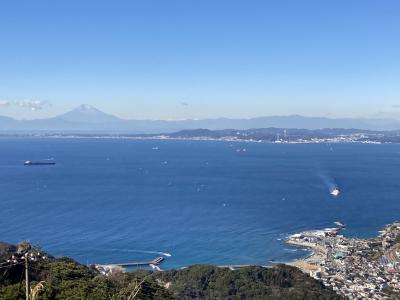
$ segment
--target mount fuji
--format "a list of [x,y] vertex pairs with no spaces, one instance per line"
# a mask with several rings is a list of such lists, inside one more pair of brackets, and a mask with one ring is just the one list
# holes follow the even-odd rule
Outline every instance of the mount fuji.
[[310,130],[327,128],[350,129],[377,130],[400,130],[400,120],[396,119],[339,118],[311,117],[306,117],[297,115],[281,116],[271,116],[243,119],[217,118],[211,119],[166,121],[168,120],[128,120],[119,118],[101,111],[91,105],[83,104],[76,108],[63,114],[47,119],[21,120],[0,116],[0,133],[6,134],[23,133],[33,133],[37,132],[48,133],[74,133],[85,132],[133,134],[149,134],[170,133],[182,130],[199,129],[199,128],[213,130],[231,129],[242,130],[258,128],[285,128],[310,129]]
[[83,104],[78,107],[55,118],[69,122],[80,123],[94,123],[92,124],[122,122],[123,120],[117,117],[110,114],[105,113],[90,105],[86,104]]

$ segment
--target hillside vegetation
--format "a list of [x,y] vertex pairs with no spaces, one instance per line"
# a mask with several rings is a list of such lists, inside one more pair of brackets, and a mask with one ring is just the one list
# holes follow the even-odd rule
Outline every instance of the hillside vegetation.
[[[107,277],[99,273],[93,268],[87,267],[76,262],[69,258],[54,258],[48,255],[48,258],[39,260],[31,264],[29,271],[32,289],[40,282],[44,285],[36,300],[62,300],[87,299],[91,300],[114,299],[342,299],[332,291],[325,288],[318,282],[304,274],[296,268],[284,265],[279,265],[273,268],[249,267],[233,271],[228,269],[211,266],[197,265],[180,270],[173,270],[162,272],[153,272],[141,270],[123,273],[117,273]],[[21,264],[10,266],[3,264],[0,270],[0,300],[25,300],[24,266]],[[0,243],[0,262],[4,263],[16,251],[16,247],[2,243]]]

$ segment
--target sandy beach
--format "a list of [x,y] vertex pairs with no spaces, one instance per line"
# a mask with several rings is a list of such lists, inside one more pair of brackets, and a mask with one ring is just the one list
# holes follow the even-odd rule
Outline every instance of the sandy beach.
[[326,256],[324,249],[313,244],[309,243],[297,243],[293,241],[286,241],[286,243],[290,245],[304,248],[312,250],[312,253],[308,256],[306,258],[297,260],[287,263],[289,265],[294,266],[300,269],[304,272],[308,274],[312,271],[317,271],[320,267],[318,263],[315,263],[322,261]]

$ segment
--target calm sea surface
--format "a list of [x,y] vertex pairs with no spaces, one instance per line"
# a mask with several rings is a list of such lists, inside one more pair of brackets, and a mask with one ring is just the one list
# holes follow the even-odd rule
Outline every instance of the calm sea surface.
[[[16,243],[22,240],[28,240],[55,255],[68,255],[83,263],[113,263],[152,259],[160,252],[172,254],[163,264],[164,268],[179,267],[197,263],[218,264],[267,264],[271,261],[286,261],[304,256],[307,252],[287,246],[281,242],[287,235],[301,230],[333,226],[333,222],[339,220],[349,225],[344,234],[351,236],[367,237],[375,235],[381,226],[400,218],[400,145],[335,144],[331,145],[270,144],[193,141],[145,141],[106,139],[58,139],[0,138],[0,240]],[[52,157],[58,163],[54,166],[23,166],[24,161]],[[329,195],[329,189],[336,184],[342,192],[336,199]]]

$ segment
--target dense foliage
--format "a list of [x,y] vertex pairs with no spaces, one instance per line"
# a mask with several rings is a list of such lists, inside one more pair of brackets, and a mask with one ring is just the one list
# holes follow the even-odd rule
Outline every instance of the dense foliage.
[[197,265],[183,270],[158,273],[154,275],[165,283],[171,282],[169,289],[175,299],[341,299],[333,291],[325,289],[319,282],[302,273],[301,271],[293,267],[285,265],[279,265],[273,268],[253,267],[248,267],[233,271],[226,268],[221,268],[210,266]]
[[[29,273],[32,280],[30,287],[34,287],[40,281],[44,281],[44,288],[37,299],[46,300],[62,300],[87,299],[91,300],[114,299],[126,299],[137,292],[135,299],[341,299],[334,292],[325,288],[318,282],[304,274],[296,268],[284,265],[280,265],[273,268],[249,267],[233,271],[228,269],[209,266],[197,265],[181,270],[174,270],[155,273],[141,270],[124,273],[117,273],[107,277],[100,274],[94,269],[79,264],[68,258],[51,258],[32,264]],[[18,265],[0,269],[0,300],[25,300],[24,282],[24,269],[22,265]],[[0,243],[0,262],[6,258],[15,248],[4,249]]]

